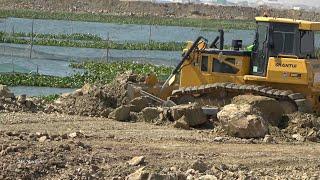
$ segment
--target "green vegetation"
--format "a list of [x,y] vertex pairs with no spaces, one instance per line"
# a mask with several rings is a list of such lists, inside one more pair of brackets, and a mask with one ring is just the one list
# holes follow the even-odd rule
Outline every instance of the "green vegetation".
[[226,29],[254,29],[255,25],[254,21],[244,20],[231,20],[209,19],[183,18],[156,17],[146,17],[126,16],[122,16],[110,15],[99,13],[82,13],[60,12],[41,11],[29,10],[6,10],[2,9],[0,12],[0,18],[12,17],[21,18],[47,19],[64,20],[71,20],[93,22],[115,23],[118,24],[132,24],[155,25],[176,26],[195,27],[217,29],[221,28]]
[[16,86],[20,85],[29,86],[55,87],[64,88],[77,88],[81,87],[86,83],[99,83],[106,84],[112,81],[117,74],[130,70],[135,73],[139,74],[144,75],[151,73],[155,73],[159,78],[163,78],[168,76],[172,70],[172,68],[164,66],[157,66],[149,64],[144,64],[125,62],[101,63],[103,62],[85,62],[83,63],[74,63],[70,64],[71,67],[84,69],[85,73],[82,74],[78,73],[68,77],[62,77],[50,76],[35,74],[24,74],[20,73],[10,74],[0,74],[0,84],[4,84],[10,86]]
[[[104,40],[100,37],[96,35],[92,34],[82,34],[78,33],[68,34],[39,34],[35,33],[33,36],[35,38],[39,38],[56,39],[60,39],[77,40],[86,40],[97,41],[101,41]],[[10,33],[1,32],[4,37],[9,37],[7,36],[16,37],[32,37],[32,35],[32,33],[21,33],[23,32],[14,33],[8,34]]]
[[5,33],[0,31],[0,40],[1,40],[5,37]]
[[53,94],[51,95],[43,96],[39,96],[39,98],[46,101],[47,102],[53,102],[59,98],[60,96],[57,94]]
[[78,74],[68,77],[62,77],[50,76],[35,74],[15,73],[11,74],[0,74],[0,84],[4,84],[10,86],[16,86],[20,85],[27,86],[51,87],[69,88],[73,88],[80,87],[82,86],[84,81],[85,81],[85,77],[82,75]]
[[[175,51],[180,51],[186,47],[187,43],[173,42],[160,42],[150,41],[149,43],[139,42],[127,42],[121,43],[110,41],[108,42],[97,36],[88,34],[73,34],[67,35],[59,34],[61,35],[43,34],[35,34],[33,42],[34,45],[55,46],[68,47],[91,48],[105,49],[109,48],[110,49],[133,50],[152,50]],[[31,44],[31,34],[19,33],[7,34],[9,33],[0,32],[0,43],[28,44]]]
[[150,64],[133,63],[129,62],[115,62],[111,63],[95,62],[84,62],[82,63],[72,63],[71,62],[70,67],[74,68],[78,68],[86,70],[86,75],[85,75],[88,81],[86,82],[95,83],[109,83],[117,74],[122,73],[129,70],[136,74],[145,75],[152,73],[156,74],[160,79],[162,79],[169,76],[169,75],[172,71],[172,67],[162,66],[158,66]]

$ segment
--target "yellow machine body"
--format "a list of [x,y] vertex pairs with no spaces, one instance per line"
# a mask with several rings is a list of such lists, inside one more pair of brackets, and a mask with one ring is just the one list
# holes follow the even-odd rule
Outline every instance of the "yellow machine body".
[[[201,97],[203,92],[203,97],[208,98],[215,95],[213,91],[211,95],[207,96],[210,91],[210,87],[216,83],[224,84],[229,83],[239,86],[253,85],[254,87],[271,88],[265,92],[254,90],[257,94],[261,94],[272,97],[279,97],[280,102],[284,98],[288,98],[295,103],[297,110],[308,109],[307,111],[302,110],[302,112],[312,112],[320,113],[320,61],[316,56],[316,51],[314,45],[314,38],[315,31],[320,31],[320,23],[307,21],[281,18],[265,17],[256,17],[257,26],[256,37],[251,49],[238,48],[241,41],[235,40],[238,42],[232,44],[233,48],[224,49],[224,44],[223,31],[219,31],[220,35],[209,46],[207,40],[200,36],[193,42],[189,42],[183,52],[183,57],[181,61],[164,84],[159,84],[155,77],[146,78],[146,86],[142,89],[164,100],[169,99],[178,100],[179,96],[183,99],[184,95],[190,96],[190,94],[196,98]],[[285,95],[277,95],[276,92],[290,93]],[[235,95],[243,93],[239,88],[239,93],[232,91]],[[220,41],[220,48],[217,47],[218,38]]]
[[[186,61],[182,64],[179,76],[179,88],[199,86],[208,84],[229,82],[239,84],[251,84],[268,86],[283,90],[291,90],[291,91],[304,94],[311,103],[314,111],[319,113],[320,109],[320,60],[314,58],[303,58],[290,54],[280,54],[276,56],[269,56],[267,60],[266,70],[264,76],[259,76],[251,74],[250,72],[252,56],[244,53],[223,53],[226,51],[216,51],[207,47],[201,48],[201,50],[192,53]],[[315,22],[287,19],[282,18],[262,17],[257,17],[256,22],[273,23],[296,24],[299,30],[308,31],[316,31],[320,30],[320,23]],[[225,66],[225,65],[229,66],[229,71],[219,71],[218,66]],[[230,71],[230,66],[234,71]],[[190,42],[187,48],[190,48]],[[233,52],[229,50],[225,52]]]
[[[232,82],[242,84],[244,83],[244,76],[249,74],[249,68],[250,58],[242,56],[229,56],[229,58],[235,59],[235,66],[239,67],[239,71],[235,74],[223,73],[218,72],[214,72],[214,62],[219,63],[218,55],[203,54],[199,54],[196,60],[192,59],[186,61],[184,64],[180,74],[180,87],[199,86],[205,84],[210,84],[218,82]],[[201,65],[205,64],[204,60],[207,63],[206,70],[202,69],[201,71]]]
[[258,22],[278,23],[292,24],[296,24],[298,25],[300,30],[318,31],[320,31],[320,22],[316,22],[301,20],[292,19],[286,18],[268,17],[257,17],[254,19]]
[[[246,56],[228,56],[228,58],[235,59],[235,64],[239,69],[238,73],[232,74],[228,73],[214,72],[214,62],[218,60],[218,55],[198,54],[198,57],[194,59],[190,59],[185,62],[182,69],[181,68],[179,87],[186,87],[199,86],[209,84],[227,82],[241,84],[253,84],[270,86],[274,88],[286,90],[293,90],[291,91],[302,93],[309,99],[316,111],[320,108],[319,102],[320,98],[320,60],[311,59],[313,60],[290,58],[280,58],[270,57],[267,69],[267,73],[266,77],[257,76],[253,75],[249,75],[249,71],[250,57]],[[201,64],[203,66],[202,57],[209,57],[204,59],[204,61],[208,61],[207,70],[201,69]]]

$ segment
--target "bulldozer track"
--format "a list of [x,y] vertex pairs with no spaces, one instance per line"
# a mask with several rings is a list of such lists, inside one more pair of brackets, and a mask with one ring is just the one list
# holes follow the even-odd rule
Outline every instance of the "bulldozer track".
[[255,95],[263,96],[273,98],[279,101],[288,101],[296,106],[297,110],[301,112],[311,112],[312,110],[311,106],[309,102],[302,93],[295,93],[290,90],[281,90],[277,89],[267,86],[253,85],[247,84],[241,85],[243,84],[227,83],[214,83],[210,84],[198,86],[186,87],[175,90],[172,92],[172,96],[169,98],[175,101],[179,97],[186,95],[192,95],[190,96],[198,95],[202,95],[209,94],[213,92],[219,92],[227,94],[232,93],[238,95],[250,94]]

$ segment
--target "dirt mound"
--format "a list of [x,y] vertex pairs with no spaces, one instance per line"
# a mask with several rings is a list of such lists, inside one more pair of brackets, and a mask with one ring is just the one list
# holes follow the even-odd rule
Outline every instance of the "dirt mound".
[[[97,164],[101,163],[101,158],[93,155],[91,155],[92,147],[84,142],[88,137],[83,134],[78,133],[77,137],[72,137],[65,134],[59,135],[61,134],[35,133],[25,132],[11,132],[1,133],[0,137],[5,140],[0,148],[1,163],[0,166],[1,170],[0,179],[9,179],[13,178],[22,179],[37,179],[43,177],[50,179],[50,175],[69,169],[71,172],[64,174],[59,178],[82,179],[101,178],[102,173]],[[76,168],[70,168],[69,166],[78,167]],[[48,146],[49,143],[51,147]]]
[[36,112],[43,109],[42,106],[43,106],[41,101],[39,99],[33,98],[27,98],[26,95],[15,96],[14,94],[10,92],[9,88],[5,85],[0,85],[0,111],[3,112],[16,112],[20,111],[25,112]]
[[104,85],[92,85],[86,84],[81,88],[72,93],[63,94],[59,99],[54,102],[53,107],[51,111],[56,111],[62,113],[73,115],[94,116],[108,117],[109,114],[116,108],[124,104],[128,103],[128,99],[126,97],[126,87],[129,81],[133,82],[137,80],[137,76],[134,75],[130,72],[126,72],[116,77],[110,84]]
[[[288,139],[300,141],[305,141],[320,142],[320,118],[314,115],[297,112],[287,116],[287,123],[285,127],[281,131],[285,136]],[[277,132],[273,132],[275,133],[279,133],[279,131]]]

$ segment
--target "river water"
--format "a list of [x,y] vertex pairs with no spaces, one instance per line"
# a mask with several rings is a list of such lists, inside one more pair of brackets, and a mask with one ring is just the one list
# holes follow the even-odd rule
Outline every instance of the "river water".
[[[172,26],[154,26],[146,25],[124,24],[101,23],[95,22],[70,21],[58,20],[47,20],[35,19],[33,27],[35,33],[50,34],[59,34],[88,33],[97,35],[105,39],[107,39],[109,35],[110,40],[121,42],[127,41],[144,42],[151,40],[159,42],[183,42],[196,39],[198,36],[202,36],[212,41],[218,35],[218,31],[210,31],[199,28]],[[0,31],[13,32],[25,32],[27,33],[32,32],[32,19],[16,18],[7,18],[0,23]],[[227,30],[225,34],[226,43],[231,44],[231,39],[243,39],[243,44],[250,44],[253,42],[254,34],[254,30]]]
[[[70,61],[84,61],[89,59],[99,61],[134,61],[139,62],[173,66],[177,64],[181,58],[181,52],[177,51],[173,52],[163,51],[150,51],[120,50],[110,49],[108,53],[105,49],[82,48],[43,46],[34,46],[30,54],[30,45],[10,44],[0,44],[0,72],[38,72],[42,74],[60,76],[67,76],[80,71],[69,67]],[[218,32],[189,27],[137,25],[133,24],[120,24],[57,20],[47,20],[35,19],[35,20],[20,18],[7,18],[0,21],[0,31],[13,32],[23,32],[28,33],[32,31],[32,22],[35,33],[50,34],[57,34],[88,33],[97,35],[105,39],[109,38],[110,40],[120,42],[130,41],[135,42],[148,42],[151,40],[161,42],[183,42],[196,39],[200,35],[211,41],[218,35]],[[226,45],[231,44],[232,39],[242,39],[244,45],[248,45],[252,43],[255,34],[254,30],[226,30],[225,35]],[[63,93],[65,89],[55,88],[21,87],[11,87],[13,91],[19,94],[26,90],[28,95],[45,95],[55,93]],[[320,48],[320,34],[316,34],[316,46]],[[69,92],[70,88],[65,90]]]
[[19,95],[25,94],[28,96],[45,96],[53,94],[59,94],[71,92],[75,90],[76,89],[66,88],[61,88],[43,87],[38,87],[20,86],[16,86],[14,87],[9,87],[10,91],[14,93],[16,96]]
[[[66,47],[46,46],[39,46],[35,45],[31,51],[29,45],[19,44],[4,44],[0,44],[0,65],[10,68],[7,70],[0,67],[0,72],[12,72],[12,66],[9,64],[13,64],[17,67],[28,69],[33,72],[37,72],[48,75],[65,76],[78,72],[68,66],[71,61],[76,61],[78,62],[90,60],[101,61],[133,61],[143,63],[150,63],[158,65],[164,65],[173,66],[177,64],[181,58],[181,51],[157,51],[139,50],[141,51],[133,50],[122,50],[110,49],[108,54],[105,49],[81,48]],[[31,52],[31,60],[30,57],[30,50]]]

